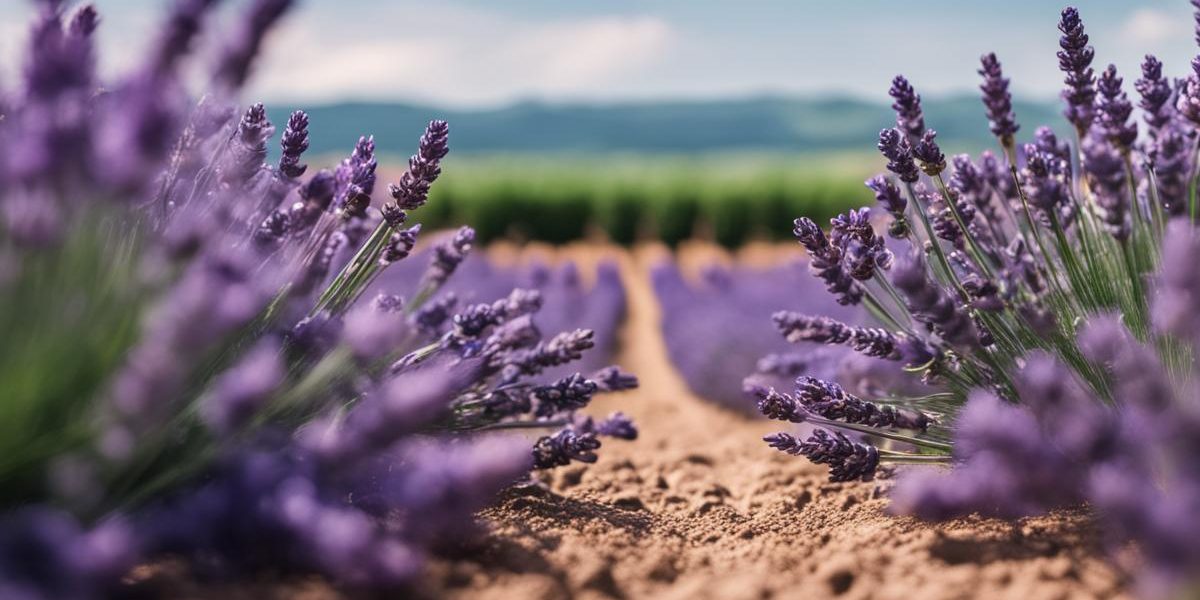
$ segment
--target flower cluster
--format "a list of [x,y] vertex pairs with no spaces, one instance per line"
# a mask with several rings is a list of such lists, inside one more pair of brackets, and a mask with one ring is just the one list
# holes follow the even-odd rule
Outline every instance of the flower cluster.
[[936,520],[975,513],[1014,518],[1086,501],[1098,510],[1115,543],[1137,542],[1147,563],[1139,581],[1152,596],[1169,593],[1200,571],[1200,555],[1189,541],[1200,532],[1200,472],[1188,465],[1200,442],[1196,408],[1200,340],[1196,218],[1196,145],[1200,116],[1200,56],[1186,80],[1174,87],[1157,58],[1148,55],[1135,85],[1145,127],[1140,133],[1121,77],[1112,65],[1097,76],[1091,65],[1095,54],[1078,10],[1069,7],[1061,13],[1059,65],[1065,76],[1064,113],[1081,142],[1074,149],[1045,126],[1021,146],[1008,85],[995,54],[984,55],[980,71],[983,108],[1001,153],[945,158],[911,83],[899,76],[890,88],[899,127],[882,130],[878,145],[890,173],[867,181],[894,238],[901,243],[895,266],[861,278],[862,253],[837,243],[849,228],[872,240],[871,224],[849,217],[834,221],[828,238],[811,220],[797,219],[796,236],[814,260],[813,271],[838,302],[863,304],[878,323],[847,323],[829,315],[782,312],[774,320],[787,341],[819,343],[901,363],[936,387],[917,394],[897,384],[864,397],[849,393],[817,372],[800,372],[793,395],[748,382],[761,413],[773,419],[820,426],[807,441],[782,432],[765,438],[771,447],[829,466],[832,480],[870,479],[884,465],[942,465],[944,470],[916,469],[906,473],[895,490],[893,510]]
[[[193,103],[180,80],[215,2],[179,0],[143,64],[118,81],[102,83],[94,72],[96,11],[86,6],[67,18],[59,2],[39,2],[20,91],[5,96],[0,133],[0,323],[14,351],[0,356],[6,411],[0,441],[6,460],[0,470],[0,587],[5,597],[87,598],[107,596],[134,563],[164,554],[195,558],[194,567],[232,574],[258,568],[315,571],[351,587],[410,583],[430,549],[475,530],[472,515],[504,487],[528,477],[529,471],[594,459],[602,438],[635,439],[637,428],[620,412],[598,422],[578,412],[596,395],[636,388],[636,377],[595,359],[579,362],[601,338],[606,361],[625,305],[616,270],[604,266],[591,293],[579,287],[511,273],[478,282],[464,279],[475,234],[465,227],[413,258],[421,227],[405,227],[409,212],[423,205],[450,148],[447,122],[431,121],[387,203],[374,203],[377,161],[373,137],[363,136],[346,159],[332,169],[310,168],[303,156],[309,145],[309,118],[293,112],[280,134],[278,163],[265,162],[275,129],[261,103],[239,111],[234,101],[270,28],[292,3],[285,0],[254,0],[218,47],[212,93]],[[397,281],[397,267],[416,262],[415,270]],[[515,434],[541,431],[536,441]]]

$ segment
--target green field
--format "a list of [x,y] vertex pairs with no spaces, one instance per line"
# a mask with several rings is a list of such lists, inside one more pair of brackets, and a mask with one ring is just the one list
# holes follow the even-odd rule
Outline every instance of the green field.
[[[413,215],[416,221],[436,227],[470,224],[484,241],[505,237],[559,243],[602,236],[622,245],[641,240],[660,240],[671,245],[692,237],[708,239],[732,248],[752,239],[784,239],[790,236],[792,219],[803,214],[822,221],[848,208],[872,203],[872,197],[862,181],[881,166],[872,154],[773,155],[753,154],[653,157],[637,155],[550,157],[539,155],[507,155],[503,157],[460,157],[447,161],[443,177],[434,187],[429,204]],[[384,167],[384,177],[392,177],[392,171]]]

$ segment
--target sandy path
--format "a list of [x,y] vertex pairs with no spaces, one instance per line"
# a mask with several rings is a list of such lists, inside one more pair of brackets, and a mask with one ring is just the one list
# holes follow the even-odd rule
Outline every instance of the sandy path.
[[[433,566],[433,595],[460,598],[898,598],[1081,598],[1121,596],[1124,582],[1105,563],[1086,515],[1079,511],[1026,520],[1016,525],[976,518],[935,526],[885,515],[887,482],[830,485],[821,469],[769,449],[759,439],[777,425],[749,420],[693,397],[670,368],[657,329],[657,310],[645,271],[659,251],[642,249],[634,255],[620,254],[632,305],[620,362],[642,377],[640,391],[599,401],[592,412],[600,415],[619,408],[636,419],[643,435],[634,443],[607,443],[597,465],[566,467],[548,478],[548,487],[511,490],[481,516],[493,527],[480,556]],[[584,263],[595,257],[594,249],[566,250]]]

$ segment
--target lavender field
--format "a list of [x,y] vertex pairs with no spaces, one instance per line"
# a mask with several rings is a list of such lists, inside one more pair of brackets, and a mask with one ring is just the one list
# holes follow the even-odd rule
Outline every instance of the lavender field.
[[[808,7],[768,0],[747,18],[757,37],[720,58],[687,52],[689,35],[736,36],[712,7],[655,0],[644,7],[545,4],[538,0],[481,8],[473,0],[346,8],[287,0],[99,0],[94,4],[39,0],[0,9],[0,401],[0,599],[203,598],[1189,598],[1200,594],[1200,233],[1200,0],[1147,7],[1013,5],[1010,13],[966,6],[929,23],[978,60],[907,64],[924,44],[893,25],[912,18],[889,5]],[[804,79],[789,98],[738,99],[779,74],[777,43],[794,49],[891,18],[865,46],[817,62],[806,49],[786,64]],[[879,43],[896,45],[880,78],[873,63],[841,63]],[[1019,25],[1019,39],[974,30],[985,20]],[[800,40],[778,22],[823,26]],[[543,100],[494,107],[526,93]]]

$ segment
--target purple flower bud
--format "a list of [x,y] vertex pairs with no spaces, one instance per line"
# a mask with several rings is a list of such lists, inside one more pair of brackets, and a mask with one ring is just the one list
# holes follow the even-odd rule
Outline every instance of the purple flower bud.
[[590,375],[588,378],[596,383],[600,391],[612,392],[623,391],[637,388],[639,384],[638,378],[634,375],[621,370],[620,367],[614,365],[602,369]]
[[946,159],[935,140],[937,132],[931,129],[925,131],[921,138],[913,148],[911,153],[924,173],[931,177],[938,175],[946,169]]
[[796,423],[806,422],[808,416],[807,412],[797,399],[787,394],[778,392],[774,389],[755,384],[748,380],[744,384],[744,391],[748,394],[757,398],[756,404],[759,412],[770,419]]
[[912,148],[907,138],[898,129],[885,129],[880,132],[879,141],[877,146],[883,156],[889,160],[887,168],[896,175],[902,182],[913,183],[918,181],[920,174],[913,160]]
[[989,53],[981,56],[981,69],[977,72],[984,78],[980,88],[991,131],[1006,146],[1011,144],[1013,135],[1018,131],[1019,126],[1015,121],[1011,99],[1011,95],[1008,90],[1009,80],[1004,77],[999,61],[994,53]]
[[587,463],[595,463],[598,457],[594,452],[602,445],[594,433],[580,433],[569,427],[563,429],[551,436],[546,436],[539,439],[532,450],[534,469],[547,469],[568,465],[572,460]]
[[233,138],[229,143],[226,155],[222,163],[222,177],[227,183],[243,185],[263,167],[267,152],[266,144],[274,129],[266,117],[266,112],[263,104],[257,103],[248,109],[239,123]]
[[905,77],[898,74],[893,80],[889,93],[893,100],[892,107],[897,115],[897,128],[904,132],[911,141],[919,140],[925,131],[925,127],[919,96]]
[[410,228],[406,229],[395,230],[391,235],[388,243],[380,256],[379,261],[382,266],[386,266],[404,259],[408,257],[416,243],[422,226],[418,224]]
[[1162,62],[1152,55],[1146,55],[1142,66],[1142,77],[1135,82],[1135,88],[1140,96],[1139,106],[1142,110],[1143,117],[1152,135],[1157,137],[1157,133],[1167,126],[1172,117],[1170,101],[1173,95],[1170,82],[1162,75]]
[[441,173],[440,162],[448,152],[448,126],[445,121],[435,120],[430,122],[420,140],[418,152],[409,159],[409,168],[398,183],[390,185],[390,192],[398,207],[403,210],[413,210],[425,204],[431,186]]
[[435,287],[439,287],[445,283],[466,257],[472,248],[475,237],[475,231],[469,227],[461,227],[451,240],[435,245],[433,249],[434,256],[429,267],[423,276],[424,285]]
[[637,428],[630,418],[620,412],[614,412],[605,419],[595,425],[595,430],[598,435],[626,440],[636,440],[639,433]]
[[1168,214],[1174,216],[1180,216],[1186,212],[1188,199],[1188,187],[1192,168],[1189,159],[1192,142],[1179,126],[1171,125],[1159,132],[1149,153],[1149,157],[1153,166],[1159,199]]
[[1058,159],[1045,153],[1032,143],[1025,146],[1026,164],[1023,178],[1027,187],[1026,191],[1030,205],[1038,209],[1048,222],[1050,215],[1057,215],[1069,203],[1069,188],[1052,166]]
[[836,383],[805,376],[796,380],[796,398],[807,411],[827,419],[882,428],[914,429],[924,431],[931,421],[926,415],[915,411],[900,411],[890,406],[881,407],[845,392],[843,388]]
[[537,400],[536,413],[539,417],[548,417],[561,413],[574,411],[586,407],[597,390],[597,385],[577,373],[561,379],[549,385],[535,387],[531,392],[532,396]]
[[856,305],[862,300],[863,288],[842,267],[842,248],[830,244],[823,231],[810,219],[803,217],[795,221],[794,233],[799,241],[809,253],[809,271],[825,282],[827,290],[834,295],[838,303],[844,305]]
[[1121,88],[1123,80],[1117,73],[1115,66],[1110,64],[1102,74],[1097,82],[1097,88],[1100,96],[1096,105],[1098,119],[1101,128],[1110,141],[1123,151],[1127,151],[1132,148],[1137,136],[1136,122],[1131,122],[1132,105]]
[[1106,140],[1096,135],[1091,135],[1083,140],[1083,169],[1088,179],[1089,186],[1100,212],[1100,216],[1109,232],[1118,240],[1124,240],[1128,238],[1130,231],[1128,216],[1130,210],[1125,165],[1118,151]]
[[285,176],[293,179],[302,176],[307,169],[307,165],[300,163],[301,155],[309,148],[309,138],[308,129],[309,119],[307,114],[302,111],[297,110],[290,116],[280,142],[282,151],[279,162],[279,170]]
[[903,217],[907,205],[907,201],[901,194],[900,190],[884,175],[878,175],[867,180],[864,184],[874,192],[876,201],[887,211],[896,217]]
[[1065,85],[1062,95],[1067,104],[1063,115],[1075,126],[1081,137],[1087,133],[1093,121],[1093,105],[1096,93],[1094,72],[1091,67],[1094,54],[1077,9],[1073,7],[1066,7],[1061,14],[1061,20],[1058,27],[1062,35],[1059,42],[1061,50],[1057,53],[1060,70],[1065,73]]
[[830,480],[834,482],[842,482],[858,480],[865,481],[872,480],[879,463],[879,452],[874,447],[850,441],[845,435],[839,432],[830,433],[823,429],[816,429],[808,439],[802,442],[787,433],[778,433],[762,438],[773,448],[794,456],[806,456],[812,463],[830,465]]

